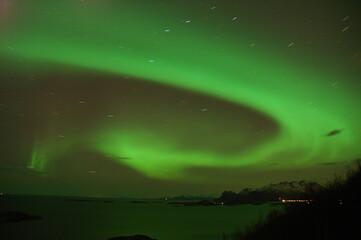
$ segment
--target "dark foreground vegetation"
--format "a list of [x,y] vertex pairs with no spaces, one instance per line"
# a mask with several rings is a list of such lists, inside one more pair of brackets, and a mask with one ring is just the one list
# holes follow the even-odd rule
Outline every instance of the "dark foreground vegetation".
[[357,160],[356,168],[348,170],[345,177],[336,176],[334,180],[330,182],[325,186],[316,191],[312,191],[305,193],[304,199],[308,199],[312,200],[311,202],[299,203],[289,203],[285,204],[284,212],[276,211],[272,212],[265,218],[250,226],[244,231],[235,232],[232,236],[224,236],[223,240],[281,240],[285,239],[290,240],[322,240],[361,239],[361,160]]

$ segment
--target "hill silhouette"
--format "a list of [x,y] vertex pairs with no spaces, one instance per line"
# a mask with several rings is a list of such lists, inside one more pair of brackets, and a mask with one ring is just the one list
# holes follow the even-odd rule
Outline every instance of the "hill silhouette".
[[223,203],[226,205],[232,205],[248,203],[257,203],[274,201],[278,201],[281,199],[309,199],[309,195],[313,193],[322,189],[321,185],[315,182],[311,182],[301,181],[298,182],[294,181],[288,182],[287,181],[274,184],[270,184],[263,187],[255,189],[245,188],[241,192],[237,193],[230,191],[224,191],[221,196],[216,200]]
[[224,236],[222,240],[282,240],[286,239],[299,240],[318,240],[361,239],[360,219],[361,213],[361,160],[357,160],[356,168],[347,170],[345,177],[336,176],[332,181],[316,191],[306,191],[304,196],[313,200],[307,203],[289,203],[285,204],[284,211],[273,211],[265,218],[250,226],[244,231],[239,231],[230,236]]

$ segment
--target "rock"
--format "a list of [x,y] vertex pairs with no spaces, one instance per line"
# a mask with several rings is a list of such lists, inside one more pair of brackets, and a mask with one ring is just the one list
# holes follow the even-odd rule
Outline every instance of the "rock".
[[114,237],[107,240],[156,240],[144,235],[136,235],[132,236],[128,236],[118,237]]
[[34,215],[30,215],[25,213],[13,211],[11,212],[4,212],[0,213],[0,222],[14,222],[21,221],[34,220],[38,220],[43,218],[40,216]]

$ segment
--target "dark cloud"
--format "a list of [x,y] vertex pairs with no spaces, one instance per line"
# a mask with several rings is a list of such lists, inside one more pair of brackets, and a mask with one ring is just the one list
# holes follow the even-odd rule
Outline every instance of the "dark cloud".
[[343,132],[344,130],[345,129],[341,129],[339,130],[335,130],[331,131],[324,136],[332,136],[337,135]]

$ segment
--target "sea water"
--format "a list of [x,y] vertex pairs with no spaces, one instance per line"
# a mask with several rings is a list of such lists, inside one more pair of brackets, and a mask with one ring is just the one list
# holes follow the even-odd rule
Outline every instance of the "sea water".
[[0,212],[9,211],[18,211],[43,216],[42,220],[0,223],[0,239],[5,240],[35,239],[69,240],[75,239],[88,240],[105,240],[111,237],[120,236],[126,236],[139,234],[146,235],[159,240],[222,240],[222,234],[229,234],[250,224],[265,216],[273,209],[281,209],[281,206],[269,204],[255,205],[250,204],[233,206],[218,205],[214,206],[188,206],[169,204],[169,201],[147,201],[147,203],[134,203],[129,199],[116,199],[111,202],[93,201],[70,201],[63,197],[15,196],[7,198],[0,198]]

